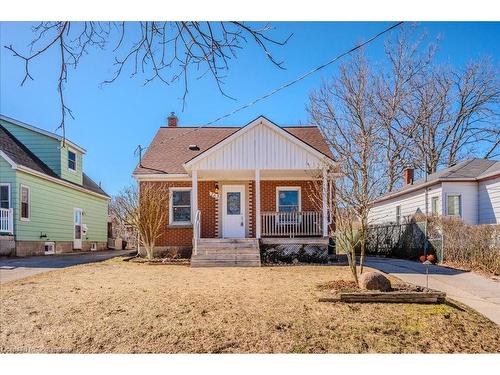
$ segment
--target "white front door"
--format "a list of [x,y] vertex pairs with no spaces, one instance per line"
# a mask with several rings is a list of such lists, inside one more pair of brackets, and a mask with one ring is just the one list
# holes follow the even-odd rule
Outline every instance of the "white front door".
[[245,209],[246,205],[245,194],[245,185],[223,185],[223,192],[222,196],[223,200],[222,209],[222,234],[224,238],[245,238]]
[[82,210],[80,209],[74,209],[74,243],[73,248],[76,249],[82,249]]

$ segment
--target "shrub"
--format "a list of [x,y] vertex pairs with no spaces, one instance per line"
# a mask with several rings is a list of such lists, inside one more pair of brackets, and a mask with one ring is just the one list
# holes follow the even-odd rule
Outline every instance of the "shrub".
[[461,219],[446,217],[430,217],[428,231],[430,237],[442,236],[443,240],[443,252],[444,262],[453,264],[463,267],[490,273],[496,275],[500,275],[500,225],[467,225]]

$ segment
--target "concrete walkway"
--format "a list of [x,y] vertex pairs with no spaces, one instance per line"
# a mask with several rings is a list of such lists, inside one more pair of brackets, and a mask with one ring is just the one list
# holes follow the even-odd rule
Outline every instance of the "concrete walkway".
[[73,253],[53,255],[38,256],[22,258],[0,258],[0,283],[4,283],[40,273],[81,264],[103,261],[117,256],[121,256],[136,253],[132,250],[109,250],[107,251]]
[[[464,272],[434,265],[429,265],[429,288],[439,290],[447,293],[447,296],[464,304],[469,306],[487,317],[496,323],[500,325],[500,282],[480,275],[472,272]],[[384,272],[395,276],[406,282],[426,287],[426,276],[425,266],[418,262],[398,259],[367,257],[366,266],[377,269]]]

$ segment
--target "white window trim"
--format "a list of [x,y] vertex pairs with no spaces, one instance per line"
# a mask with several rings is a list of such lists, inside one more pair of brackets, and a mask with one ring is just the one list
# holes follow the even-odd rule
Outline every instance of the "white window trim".
[[[447,193],[445,202],[446,210],[445,209],[446,216],[453,217],[457,217],[462,218],[463,216],[463,207],[462,194],[460,193]],[[457,215],[449,215],[448,210],[448,197],[450,196],[458,196],[459,198],[459,214]]]
[[9,183],[0,183],[0,186],[7,186],[8,190],[8,204],[9,202],[8,208],[12,208],[12,203],[11,188],[11,184]]
[[192,192],[192,188],[190,187],[172,187],[170,188],[169,189],[169,225],[175,226],[178,225],[180,226],[185,225],[191,225],[192,223],[193,214],[191,211],[191,220],[189,221],[174,221],[173,216],[173,192],[176,191],[189,191],[191,192],[190,197],[190,208],[192,212],[192,198],[193,200]]
[[[20,221],[22,221],[29,222],[31,217],[31,190],[29,186],[22,184],[20,184],[19,197],[19,215]],[[28,190],[28,217],[23,219],[22,214],[22,189],[25,188]]]
[[[67,167],[68,171],[72,173],[76,173],[78,168],[78,155],[76,151],[70,148],[68,148],[67,151]],[[69,156],[69,152],[71,152],[75,154],[75,169],[70,168],[69,165],[69,160],[70,162]]]
[[279,191],[298,191],[298,212],[302,212],[301,199],[301,187],[299,186],[277,186],[276,189],[276,212],[279,212]]
[[[431,199],[431,214],[434,215],[440,215],[440,214],[439,210],[440,212],[439,196],[432,196]],[[434,212],[433,202],[436,202],[436,212]]]

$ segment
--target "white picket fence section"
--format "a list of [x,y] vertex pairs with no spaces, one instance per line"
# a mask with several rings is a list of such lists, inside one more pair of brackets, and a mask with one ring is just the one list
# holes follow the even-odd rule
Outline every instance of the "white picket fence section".
[[4,233],[13,234],[13,209],[11,208],[7,209],[3,208],[0,208],[0,233]]
[[261,213],[261,235],[264,236],[288,237],[303,236],[322,236],[322,213],[315,211],[298,211],[296,212],[265,212]]

